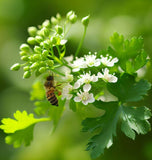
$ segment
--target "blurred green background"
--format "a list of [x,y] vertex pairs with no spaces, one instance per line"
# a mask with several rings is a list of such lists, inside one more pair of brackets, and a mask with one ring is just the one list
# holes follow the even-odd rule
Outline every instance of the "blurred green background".
[[[79,0],[75,1],[65,0],[42,0],[0,0],[0,80],[0,120],[4,117],[12,117],[13,114],[17,109],[22,110],[32,111],[34,106],[30,99],[29,93],[33,79],[27,80],[23,80],[22,77],[23,72],[13,72],[9,70],[11,65],[19,61],[19,47],[21,43],[26,42],[27,35],[27,27],[41,24],[46,19],[50,19],[51,16],[55,16],[58,11],[62,15],[73,9],[80,18],[90,14],[91,17],[89,26],[87,31],[87,35],[84,42],[82,52],[88,51],[98,51],[107,47],[109,42],[109,38],[115,30],[127,37],[136,36],[140,35],[144,38],[145,48],[151,58],[152,56],[152,0]],[[51,125],[47,123],[37,125],[34,132],[34,140],[30,147],[15,149],[11,146],[5,145],[4,140],[5,134],[0,130],[0,160],[90,160],[89,153],[85,151],[85,145],[87,142],[87,135],[80,132],[81,126],[81,120],[79,116],[67,110],[64,114],[55,133],[51,136]],[[118,128],[117,135],[118,135],[113,146],[109,150],[105,150],[105,154],[97,159],[100,160],[136,160],[152,160],[152,132],[150,132],[145,136],[138,135],[135,141],[133,141],[123,135]],[[78,22],[70,31],[74,34],[69,34],[69,40],[67,52],[70,55],[74,53],[83,31],[82,27]],[[137,105],[145,104],[147,107],[152,108],[151,102],[152,96],[152,91],[149,91],[149,96],[147,97]],[[147,72],[143,77],[152,83],[152,69],[149,62]]]

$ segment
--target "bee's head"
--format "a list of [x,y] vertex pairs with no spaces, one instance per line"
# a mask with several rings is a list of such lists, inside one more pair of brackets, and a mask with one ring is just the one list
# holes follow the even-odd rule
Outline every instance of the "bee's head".
[[47,81],[53,81],[54,79],[54,77],[52,76],[48,76],[47,79]]

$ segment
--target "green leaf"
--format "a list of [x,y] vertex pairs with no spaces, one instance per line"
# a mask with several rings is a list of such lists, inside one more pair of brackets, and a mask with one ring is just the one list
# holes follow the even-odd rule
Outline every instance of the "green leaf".
[[122,120],[121,129],[125,134],[127,136],[132,139],[135,139],[135,131],[139,134],[146,134],[149,130],[150,132],[151,127],[150,122],[149,124],[148,120],[152,115],[150,111],[147,107],[144,106],[140,107],[134,107],[126,106],[128,107],[122,106],[122,114],[121,116]]
[[48,114],[53,121],[54,127],[54,131],[61,117],[64,110],[65,100],[61,100],[61,97],[56,97],[58,98],[59,106],[58,107],[54,106],[50,106],[49,113]]
[[118,33],[114,33],[112,37],[111,36],[110,41],[112,45],[113,46],[108,48],[108,52],[110,55],[118,57],[119,61],[119,64],[122,69],[126,72],[130,74],[132,74],[136,72],[139,69],[144,66],[147,62],[147,53],[144,51],[143,46],[143,38],[141,37],[134,37],[130,40],[125,40],[123,36],[124,35],[119,35]]
[[25,145],[29,145],[33,137],[33,129],[35,124],[39,122],[45,121],[49,121],[51,119],[47,118],[44,118],[36,119],[33,114],[29,114],[29,116],[26,111],[20,112],[21,111],[16,111],[16,113],[14,113],[14,118],[16,119],[7,118],[3,118],[2,121],[2,125],[0,125],[0,129],[2,129],[5,133],[9,134],[6,138],[6,143],[11,144],[13,143],[14,145],[14,147],[19,147],[23,142]]
[[44,85],[39,81],[38,81],[34,83],[32,87],[33,90],[32,90],[30,94],[31,96],[31,100],[44,100],[46,96],[45,93]]
[[88,131],[95,134],[89,141],[88,145],[87,150],[91,150],[91,156],[93,159],[98,157],[103,153],[105,148],[109,148],[113,143],[113,135],[116,136],[116,128],[117,122],[119,118],[121,109],[119,107],[117,102],[109,102],[105,103],[101,102],[98,101],[93,104],[99,108],[101,104],[101,108],[105,108],[106,111],[104,115],[100,117],[94,118],[89,118],[85,119],[82,123],[83,127],[83,131],[87,132]]
[[122,74],[124,75],[120,76],[119,81],[118,79],[117,83],[108,83],[107,85],[108,89],[114,96],[118,97],[119,101],[124,102],[132,102],[141,100],[143,97],[144,96],[146,95],[147,91],[151,88],[151,84],[149,83],[145,80],[141,80],[138,82],[135,81],[135,77],[131,75],[127,74]]
[[76,102],[75,101],[71,99],[69,103],[69,108],[74,112],[76,112],[77,108],[76,107]]

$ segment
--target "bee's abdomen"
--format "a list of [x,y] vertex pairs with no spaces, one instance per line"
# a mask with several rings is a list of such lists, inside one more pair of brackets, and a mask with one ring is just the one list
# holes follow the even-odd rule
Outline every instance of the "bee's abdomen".
[[49,102],[53,105],[58,106],[58,100],[55,94],[49,91],[47,93],[47,98]]

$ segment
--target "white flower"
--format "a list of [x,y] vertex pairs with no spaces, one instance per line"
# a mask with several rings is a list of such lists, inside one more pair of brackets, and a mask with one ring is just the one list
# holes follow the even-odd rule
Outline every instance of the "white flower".
[[76,58],[75,62],[74,60],[73,63],[68,64],[73,68],[72,71],[75,72],[79,71],[81,67],[82,68],[86,68],[87,66],[85,62],[83,57],[80,58]]
[[61,45],[65,45],[67,42],[68,41],[64,39],[63,38],[60,42]]
[[99,72],[98,72],[97,76],[99,77],[97,78],[101,78],[106,81],[113,83],[117,82],[118,78],[115,76],[111,74],[109,74],[109,71],[106,67],[103,71],[103,74]]
[[101,63],[106,66],[111,67],[115,65],[113,64],[118,62],[118,58],[116,58],[112,59],[111,55],[109,58],[107,54],[107,57],[103,57],[101,54],[100,58],[101,56]]
[[64,87],[62,90],[62,99],[66,99],[65,98],[69,100],[73,97],[73,95],[69,93],[73,90],[73,86],[69,84],[68,84],[65,86]]
[[98,76],[92,75],[91,77],[91,72],[85,74],[83,75],[78,76],[80,77],[80,80],[79,78],[75,84],[74,83],[74,88],[77,89],[82,85],[85,84],[84,87],[89,90],[91,89],[91,87],[90,82],[94,82],[98,81]]
[[100,65],[101,64],[101,60],[100,59],[96,59],[96,54],[95,56],[96,52],[94,55],[88,54],[90,55],[86,55],[84,56],[86,61],[87,66],[91,67],[96,66],[96,67]]
[[75,97],[74,96],[74,101],[77,102],[83,101],[81,102],[85,105],[87,105],[89,103],[93,103],[95,100],[93,94],[88,92],[89,91],[85,90],[85,88],[83,88],[84,92],[79,91],[81,92],[76,94],[78,95]]

